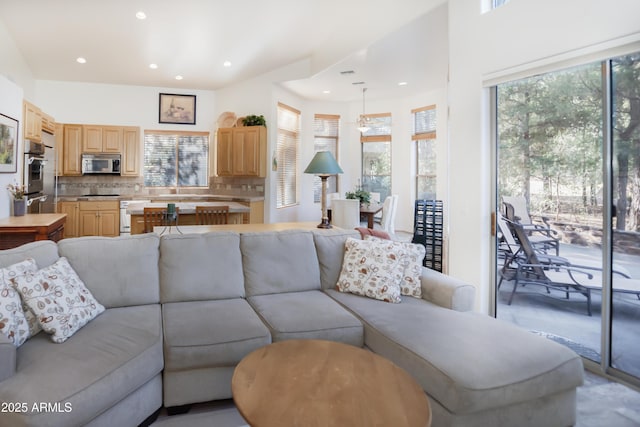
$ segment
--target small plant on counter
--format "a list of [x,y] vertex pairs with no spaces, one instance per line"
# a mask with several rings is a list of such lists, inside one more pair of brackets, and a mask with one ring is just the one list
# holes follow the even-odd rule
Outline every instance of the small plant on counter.
[[243,125],[246,126],[262,126],[266,127],[266,121],[263,115],[249,115],[243,118]]
[[24,199],[25,193],[25,187],[24,185],[20,185],[16,184],[9,184],[8,183],[7,188],[12,196],[15,200],[20,200]]
[[346,192],[345,195],[346,199],[359,199],[361,204],[366,204],[367,206],[370,202],[371,196],[370,192],[367,191],[360,188],[359,188],[352,192]]

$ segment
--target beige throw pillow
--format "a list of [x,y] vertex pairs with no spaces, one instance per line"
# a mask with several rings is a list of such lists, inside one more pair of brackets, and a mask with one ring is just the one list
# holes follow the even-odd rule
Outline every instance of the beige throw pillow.
[[345,244],[345,250],[341,272],[337,284],[338,291],[352,293],[384,301],[396,303],[401,302],[399,282],[394,277],[395,262],[389,259],[382,247],[372,240],[361,240],[348,238]]
[[[13,343],[17,347],[23,344],[31,335],[27,313],[32,320],[36,319],[29,310],[24,309],[20,295],[16,290],[13,285],[17,277],[23,276],[28,273],[33,273],[37,271],[37,267],[36,263],[33,259],[29,258],[22,262],[0,269],[0,331],[8,337]],[[37,328],[34,333],[37,333]]]
[[406,242],[402,242],[383,239],[368,235],[365,239],[375,241],[387,255],[388,262],[392,262],[395,267],[394,272],[396,278],[399,282],[401,294],[418,298],[422,297],[420,277],[422,272],[422,264],[426,254],[426,250],[423,245]]
[[90,321],[105,310],[104,306],[97,302],[73,269],[65,257],[61,257],[53,264],[34,273],[29,273],[14,280],[14,286],[20,293],[24,301],[35,314],[42,329],[51,335],[52,342],[62,343]]

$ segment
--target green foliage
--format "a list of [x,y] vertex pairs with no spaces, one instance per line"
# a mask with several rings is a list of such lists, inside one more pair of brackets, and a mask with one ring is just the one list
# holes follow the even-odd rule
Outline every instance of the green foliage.
[[265,126],[266,128],[266,121],[263,115],[249,115],[243,118],[243,125],[246,126]]
[[345,195],[346,199],[359,199],[361,204],[369,204],[370,202],[371,196],[370,192],[367,191],[362,189],[357,189],[356,191],[352,192],[346,192]]

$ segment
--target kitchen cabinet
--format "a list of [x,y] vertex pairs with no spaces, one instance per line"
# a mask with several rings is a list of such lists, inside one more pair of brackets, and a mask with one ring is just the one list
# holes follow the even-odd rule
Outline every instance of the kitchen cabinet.
[[65,124],[63,127],[63,131],[64,135],[62,147],[58,156],[62,158],[62,176],[78,176],[82,175],[81,162],[83,127],[82,125]]
[[141,156],[140,131],[139,127],[123,127],[123,139],[121,165],[121,176],[140,176]]
[[217,172],[218,176],[241,176],[262,177],[266,177],[266,155],[267,147],[266,128],[263,126],[249,126],[247,127],[225,128],[219,128],[217,135]]
[[42,131],[55,135],[56,131],[56,125],[55,121],[53,117],[43,112],[42,113],[42,122],[41,127]]
[[101,236],[112,237],[119,236],[119,201],[81,201],[79,204],[79,213],[78,217],[79,227],[79,232],[80,236]]
[[79,211],[79,202],[59,201],[57,204],[57,209],[58,213],[63,213],[67,215],[66,220],[64,236],[66,238],[76,237],[80,236],[79,231],[79,223],[78,219]]
[[82,153],[120,153],[122,149],[123,133],[123,128],[118,126],[108,126],[86,125],[83,128]]
[[23,101],[23,116],[24,124],[23,129],[24,135],[24,139],[39,142],[42,140],[42,111],[36,106],[27,101]]

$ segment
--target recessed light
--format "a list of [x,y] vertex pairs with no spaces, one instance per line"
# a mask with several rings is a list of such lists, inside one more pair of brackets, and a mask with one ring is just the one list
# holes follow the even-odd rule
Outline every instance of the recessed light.
[[399,82],[398,85],[399,86],[406,86],[408,83],[405,81],[401,81],[403,82]]
[[154,63],[150,63],[152,64],[149,64],[149,68],[153,69],[157,69],[158,67],[158,65]]
[[223,66],[229,68],[227,67],[231,67],[232,64],[231,61],[226,60],[228,61],[224,61]]
[[135,15],[137,19],[142,20],[146,19],[147,16],[146,15],[143,11],[138,11]]
[[325,90],[324,89],[323,94],[329,94],[332,92],[329,90]]
[[77,62],[81,64],[85,64],[87,62],[85,58],[83,57],[78,57],[76,60]]
[[183,76],[179,75],[175,76],[175,79],[178,80],[182,80],[183,78]]

